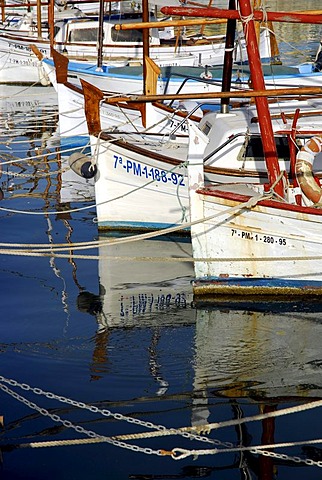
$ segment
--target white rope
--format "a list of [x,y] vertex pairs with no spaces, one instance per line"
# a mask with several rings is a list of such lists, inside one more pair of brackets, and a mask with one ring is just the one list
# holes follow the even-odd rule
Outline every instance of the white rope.
[[[254,197],[242,204],[229,208],[223,212],[216,213],[208,217],[184,224],[156,231],[146,233],[139,235],[117,239],[117,243],[127,243],[131,241],[136,241],[168,234],[186,229],[191,226],[226,214],[232,214],[244,208],[250,208],[262,199],[268,197],[266,196],[259,195]],[[30,245],[26,248],[30,248],[34,250],[30,251],[14,250],[15,251],[6,250],[0,250],[0,254],[4,254],[34,256],[53,256],[52,249],[50,246],[50,253],[48,253],[48,245],[40,245],[41,250],[38,250]],[[67,249],[70,253],[70,250],[87,249],[95,248],[100,242],[90,242],[92,243],[80,244],[66,244],[55,247],[55,252]],[[69,253],[67,257],[74,256],[74,254]],[[5,246],[4,244],[0,244],[0,246]],[[79,258],[76,255],[75,258]]]

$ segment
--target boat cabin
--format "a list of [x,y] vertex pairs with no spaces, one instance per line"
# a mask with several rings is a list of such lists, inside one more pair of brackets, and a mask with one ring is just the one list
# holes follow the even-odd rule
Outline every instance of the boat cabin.
[[[228,164],[241,172],[253,170],[258,171],[265,171],[266,168],[261,134],[255,108],[242,107],[235,109],[231,109],[229,113],[208,113],[202,118],[199,127],[203,133],[209,137],[209,142],[206,148],[204,158],[205,164],[216,163],[216,167],[225,169]],[[284,103],[282,112],[280,105],[271,106],[273,127],[275,134],[275,141],[281,170],[290,171],[290,150],[289,146],[292,123],[296,109],[300,108],[300,116],[297,123],[295,142],[298,150],[313,135],[322,131],[320,110],[314,108],[306,102],[294,102]],[[322,172],[322,154],[318,154],[315,161],[315,169]]]
[[[55,27],[55,42],[62,44],[97,44],[99,25],[98,19],[93,19],[83,18],[81,19],[69,19],[65,21],[56,22]],[[123,46],[133,46],[133,44],[143,44],[142,35],[142,30],[116,30],[114,26],[118,23],[133,23],[133,18],[126,17],[128,18],[120,18],[119,21],[115,20],[108,20],[104,21],[104,45],[112,45],[119,44]],[[155,28],[150,30],[150,45],[160,45],[160,41],[158,29]]]

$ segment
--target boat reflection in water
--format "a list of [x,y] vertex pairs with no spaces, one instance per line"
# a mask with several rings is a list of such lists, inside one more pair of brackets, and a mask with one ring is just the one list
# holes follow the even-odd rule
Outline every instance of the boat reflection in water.
[[[217,392],[231,391],[240,396],[247,396],[255,398],[304,397],[322,397],[322,352],[320,342],[322,334],[322,306],[318,301],[300,302],[249,302],[236,303],[232,300],[224,302],[216,301],[216,305],[196,309],[196,375],[195,384],[198,388],[215,388]],[[205,376],[199,375],[204,370]]]
[[[180,238],[169,238],[159,237],[152,239],[133,242],[127,240],[126,236],[114,239],[115,243],[102,243],[99,248],[99,275],[101,307],[101,312],[97,319],[100,329],[111,327],[148,326],[181,322],[187,322],[187,314],[182,319],[179,314],[182,309],[191,311],[188,321],[194,321],[195,311],[191,309],[192,295],[192,288],[191,283],[193,272],[193,268],[190,239]],[[98,237],[101,242],[109,242],[112,238],[101,234]],[[80,296],[85,298],[85,294]]]
[[[319,401],[322,397],[322,353],[320,343],[322,332],[322,305],[316,298],[305,302],[264,300],[254,302],[239,299],[218,297],[208,302],[199,303],[197,299],[194,370],[195,375],[193,384],[195,408],[193,410],[192,423],[202,425],[214,422],[213,411],[215,399],[224,399],[230,402],[235,419],[260,414],[269,414],[289,407],[300,406],[310,402]],[[305,465],[304,461],[320,461],[322,457],[322,450],[312,445],[305,445],[305,440],[317,439],[321,438],[321,432],[315,421],[311,411],[310,417],[304,413],[266,418],[261,420],[261,437],[257,444],[269,444],[289,442],[291,448],[269,450],[277,454],[275,458],[263,455],[257,455],[250,451],[240,452],[240,466],[254,472],[260,478],[271,479],[276,478],[276,469],[278,465],[292,467]],[[235,425],[239,444],[245,447],[256,444],[254,437],[254,423],[241,421]],[[297,463],[291,459],[295,456],[302,458]],[[303,442],[303,445],[292,446],[292,442]],[[249,415],[251,406],[256,409]],[[284,458],[280,454],[287,454]]]
[[[314,415],[302,418],[304,414],[262,418],[255,422],[242,419],[259,414],[277,413],[284,408],[305,404],[322,398],[322,355],[320,345],[322,330],[322,305],[314,299],[308,302],[238,301],[217,298],[205,303],[193,298],[191,283],[192,276],[191,243],[182,239],[159,239],[100,245],[99,274],[100,292],[96,295],[82,291],[78,297],[78,309],[95,315],[98,325],[91,367],[92,379],[98,379],[107,374],[104,369],[113,341],[112,331],[146,330],[153,333],[149,347],[144,350],[148,358],[141,358],[142,364],[149,363],[151,374],[160,385],[155,398],[149,397],[149,404],[161,396],[164,403],[163,421],[166,426],[174,420],[166,416],[169,405],[179,400],[171,392],[178,387],[168,382],[166,358],[181,356],[179,340],[175,347],[159,343],[170,326],[172,334],[180,338],[180,330],[188,325],[194,330],[192,349],[186,347],[185,360],[180,375],[191,378],[191,391],[182,394],[182,421],[189,410],[190,427],[205,428],[213,423],[233,419],[236,423],[229,430],[221,428],[210,433],[209,438],[221,438],[221,448],[229,438],[232,447],[240,445],[247,451],[233,452],[215,456],[201,457],[195,465],[184,466],[199,476],[202,471],[231,470],[247,471],[251,478],[274,479],[278,468],[308,467],[309,459],[320,460],[320,450],[312,445],[305,445],[305,441],[320,437]],[[251,452],[251,446],[304,441],[290,448],[276,449],[274,457]],[[212,448],[207,444],[190,442],[192,449]],[[163,445],[179,445],[183,440],[177,437],[173,441],[163,440]],[[126,351],[131,352],[131,336],[126,335]],[[99,235],[99,241],[111,240],[108,236]],[[144,478],[138,474],[130,478]],[[293,457],[299,457],[300,461],[294,462]],[[122,348],[118,335],[118,348]],[[157,411],[162,405],[157,403]]]

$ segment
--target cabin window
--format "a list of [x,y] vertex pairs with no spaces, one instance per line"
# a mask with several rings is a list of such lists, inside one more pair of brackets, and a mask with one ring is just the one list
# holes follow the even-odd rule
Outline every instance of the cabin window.
[[98,28],[92,27],[90,28],[86,28],[71,30],[69,36],[69,42],[73,43],[77,42],[78,43],[90,43],[97,42],[98,36]]
[[[249,160],[262,161],[264,160],[264,155],[262,142],[261,137],[256,135],[247,136],[244,143],[242,148],[238,156],[238,160],[245,161]],[[279,160],[289,160],[290,158],[289,148],[288,141],[287,137],[283,136],[277,137],[275,139],[276,147]]]
[[142,34],[142,30],[116,30],[115,27],[112,27],[111,32],[111,37],[113,42],[118,42],[137,43],[141,43],[143,40]]
[[211,124],[208,123],[208,122],[204,122],[206,123],[201,127],[201,131],[206,135],[208,135],[208,134],[211,129]]

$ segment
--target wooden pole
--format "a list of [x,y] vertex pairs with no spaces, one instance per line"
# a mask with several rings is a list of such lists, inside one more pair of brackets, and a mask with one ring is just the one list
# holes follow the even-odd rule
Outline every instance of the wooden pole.
[[[266,12],[254,10],[251,15],[252,20],[263,21],[275,21],[287,23],[299,23],[322,24],[322,17],[321,13],[317,14],[313,14],[304,12],[299,13],[285,12]],[[240,20],[240,12],[236,10],[231,11],[227,10],[214,8],[172,7],[162,7],[161,12],[166,15],[171,15],[197,17],[223,18]]]
[[49,31],[50,49],[51,55],[52,57],[52,52],[54,48],[54,0],[49,0],[48,5],[48,17]]
[[[280,175],[280,171],[275,140],[267,97],[255,97],[256,109],[260,120],[259,125],[262,140],[263,150],[267,168],[269,181],[271,185],[275,184],[274,191],[282,198],[284,198],[283,178],[277,181]],[[247,39],[246,45],[249,62],[250,71],[253,84],[254,90],[265,90],[265,83],[264,78],[256,35],[255,25],[253,19],[243,23],[244,34]],[[240,12],[243,18],[252,18],[252,12],[250,4],[250,0],[239,0],[239,4]]]
[[37,3],[37,33],[39,38],[43,37],[42,36],[42,20],[41,15],[41,4],[40,0],[38,0]]
[[4,0],[0,0],[1,10],[1,18],[2,24],[5,20],[5,2]]
[[151,102],[164,101],[197,99],[201,101],[204,100],[226,98],[240,98],[269,97],[280,97],[289,96],[293,97],[315,95],[313,96],[322,95],[322,87],[293,87],[295,88],[272,89],[268,89],[256,91],[252,90],[248,90],[224,92],[210,92],[178,94],[150,95],[113,96],[109,97],[104,97],[104,100],[108,103],[112,104],[120,102]]
[[[225,45],[224,64],[223,68],[222,89],[223,92],[229,92],[231,87],[232,68],[233,62],[233,51],[235,39],[236,25],[236,20],[231,19],[227,21],[226,36]],[[225,114],[228,110],[230,99],[228,98],[221,98],[221,112]],[[235,0],[229,0],[229,9],[236,9],[236,4]]]
[[202,19],[192,19],[174,20],[154,21],[146,23],[145,22],[133,23],[121,24],[117,24],[114,26],[115,30],[127,30],[138,29],[157,28],[161,28],[171,26],[169,27],[176,26],[187,26],[206,25],[221,24],[226,23],[227,19],[206,19],[200,18]]
[[[143,29],[143,93],[147,95],[146,86],[147,69],[146,62],[145,58],[149,58],[149,29],[145,29],[144,31]],[[148,0],[142,0],[142,22],[149,22],[149,7]]]

